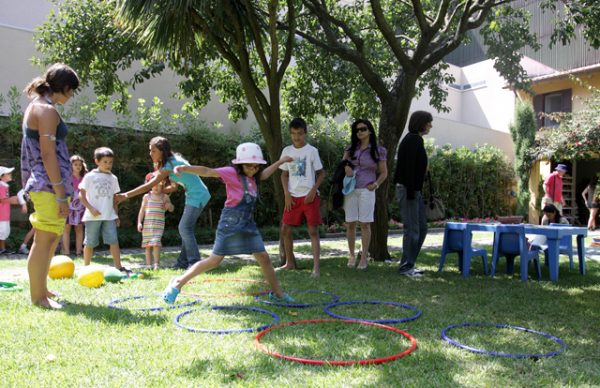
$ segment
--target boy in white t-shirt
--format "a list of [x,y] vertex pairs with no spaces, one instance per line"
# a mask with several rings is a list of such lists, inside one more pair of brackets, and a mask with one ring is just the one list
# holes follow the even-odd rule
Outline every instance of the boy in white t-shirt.
[[120,192],[120,188],[117,177],[111,173],[114,156],[112,149],[105,147],[99,147],[94,152],[94,161],[97,168],[84,175],[79,187],[79,196],[86,209],[82,219],[85,225],[85,233],[83,254],[85,266],[90,264],[94,249],[99,243],[100,232],[102,233],[103,243],[109,245],[115,268],[123,272],[129,272],[126,268],[122,267],[120,259],[120,249],[117,234],[118,215],[113,201],[114,195]]
[[318,227],[321,223],[320,208],[320,201],[318,190],[326,175],[317,149],[306,142],[307,126],[305,121],[301,118],[294,118],[289,125],[290,134],[293,144],[284,148],[280,157],[289,156],[293,158],[292,162],[282,164],[280,168],[282,172],[281,178],[285,199],[285,206],[282,221],[282,230],[286,262],[280,269],[296,269],[296,264],[293,254],[293,244],[292,227],[301,225],[303,218],[306,218],[314,261],[312,277],[320,277],[320,240]]

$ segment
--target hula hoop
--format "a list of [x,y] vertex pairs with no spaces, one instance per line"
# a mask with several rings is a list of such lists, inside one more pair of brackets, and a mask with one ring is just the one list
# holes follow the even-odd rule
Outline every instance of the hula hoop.
[[155,294],[153,295],[132,296],[113,300],[109,302],[108,307],[113,309],[135,311],[159,311],[167,309],[172,309],[191,306],[200,302],[200,299],[196,298],[190,302],[175,305],[159,306],[155,307],[133,308],[128,308],[118,307],[117,304],[121,303],[128,300],[133,300],[142,299],[154,296],[161,296],[161,294]]
[[6,292],[15,291],[19,291],[23,290],[23,288],[17,284],[12,282],[10,282],[0,281],[0,292],[8,291]]
[[[201,297],[230,297],[249,296],[253,296],[263,292],[271,292],[267,289],[255,292],[242,293],[234,294],[215,294],[205,293],[185,292],[181,292],[181,296],[182,295]],[[249,279],[204,279],[199,283],[224,282],[236,282],[257,283],[268,284],[266,281]],[[199,282],[197,282],[191,281],[186,284],[195,284]]]
[[[314,319],[312,320],[305,320],[289,322],[268,328],[260,332],[255,338],[255,344],[259,350],[265,353],[281,359],[305,364],[316,365],[324,365],[347,366],[355,364],[365,365],[374,364],[379,364],[395,360],[403,357],[413,352],[417,347],[417,340],[405,331],[389,326],[376,323],[360,321],[346,320],[341,321],[334,319]],[[409,340],[412,344],[409,348],[399,353],[389,356],[379,358],[350,360],[326,360],[310,359],[283,355],[277,352],[268,350],[260,341],[263,336],[275,329],[293,325],[319,323],[331,323],[329,322],[366,325],[380,328],[398,333]]]
[[178,314],[174,319],[174,323],[179,327],[193,332],[197,332],[219,334],[226,334],[257,331],[261,331],[278,323],[280,319],[278,315],[270,311],[258,308],[241,306],[209,306],[208,308],[215,310],[245,310],[257,312],[269,315],[273,318],[272,322],[268,324],[256,327],[236,329],[219,329],[215,330],[211,329],[200,329],[185,325],[179,322],[182,317],[200,309],[191,309]]
[[283,307],[302,308],[324,305],[328,305],[339,301],[340,297],[334,294],[325,291],[315,290],[289,290],[290,292],[305,293],[319,293],[327,295],[331,297],[330,301],[314,303],[294,303],[296,302],[289,303],[280,301],[276,301],[261,299],[260,296],[264,295],[269,293],[269,291],[259,293],[254,296],[255,300],[267,304],[279,306]]
[[[395,324],[415,320],[421,316],[421,311],[417,307],[405,304],[395,302],[381,301],[353,300],[353,301],[337,302],[329,305],[324,308],[324,312],[334,318],[345,320],[359,321],[383,324]],[[382,304],[396,306],[416,311],[415,315],[406,318],[394,319],[378,319],[372,320],[340,315],[331,312],[330,309],[341,305],[352,305],[354,304],[375,304],[373,305]]]
[[[566,345],[561,339],[548,333],[543,332],[523,327],[512,326],[505,324],[479,323],[473,322],[468,322],[449,326],[442,330],[441,334],[441,338],[452,345],[476,353],[493,356],[513,358],[531,358],[536,359],[546,357],[551,357],[556,356],[562,353],[566,350]],[[539,354],[513,353],[504,353],[492,351],[488,351],[484,349],[475,348],[461,343],[448,337],[447,332],[454,328],[467,326],[491,326],[499,328],[508,328],[527,332],[540,335],[553,341],[560,345],[561,349],[558,351],[552,351],[547,353]]]

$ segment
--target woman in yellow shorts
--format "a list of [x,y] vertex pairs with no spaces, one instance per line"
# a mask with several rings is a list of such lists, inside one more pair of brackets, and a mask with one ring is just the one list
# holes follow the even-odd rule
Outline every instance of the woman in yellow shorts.
[[34,212],[29,218],[36,231],[33,244],[28,257],[28,269],[32,304],[47,308],[59,309],[63,306],[54,300],[56,295],[47,290],[47,279],[50,262],[63,231],[69,211],[68,201],[73,192],[69,154],[66,143],[67,128],[56,109],[55,105],[64,104],[72,97],[79,84],[79,80],[75,71],[65,64],[56,63],[50,66],[42,77],[36,77],[27,85],[24,91],[31,100],[24,114],[23,123],[23,137],[21,151],[21,168],[24,190],[29,193],[34,206]]

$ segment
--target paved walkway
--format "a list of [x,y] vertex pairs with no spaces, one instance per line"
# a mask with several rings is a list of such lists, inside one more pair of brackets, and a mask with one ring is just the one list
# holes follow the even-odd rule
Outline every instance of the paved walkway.
[[[345,243],[345,236],[335,236],[337,237],[322,238],[321,256],[324,260],[329,257],[338,257],[347,255],[347,246]],[[144,250],[141,248],[126,248],[121,250],[122,255],[140,255],[143,257],[132,260],[122,259],[123,264],[129,268],[136,270],[144,268],[143,261]],[[424,249],[441,249],[443,234],[443,229],[437,228],[430,230],[424,244]],[[25,279],[26,273],[25,262],[23,267],[3,270],[0,274],[0,278]],[[402,234],[395,232],[389,235],[388,246],[390,253],[400,252],[402,243]],[[586,249],[586,259],[600,262],[600,247],[587,246]],[[492,245],[492,235],[479,238],[478,234],[474,240],[474,244],[479,245]],[[28,256],[20,254],[5,254],[0,256],[0,260],[5,259],[19,259],[26,260]],[[278,251],[279,244],[276,240],[275,242],[265,242],[266,249],[273,254]],[[253,261],[252,255],[237,255],[237,256],[226,258],[225,263],[234,260],[242,260]],[[309,253],[295,253],[296,260],[311,260],[313,256]],[[213,244],[207,244],[198,246],[203,252],[203,258],[210,252]],[[110,258],[110,254],[108,250],[101,250],[94,253],[94,256]],[[169,252],[176,253],[180,251],[180,247],[163,247],[161,252]],[[161,265],[167,267],[175,264],[175,259],[165,259],[161,260]],[[600,230],[589,233],[588,237],[600,237]],[[295,244],[310,244],[310,240],[295,240]],[[334,242],[337,244],[326,244],[329,242]]]

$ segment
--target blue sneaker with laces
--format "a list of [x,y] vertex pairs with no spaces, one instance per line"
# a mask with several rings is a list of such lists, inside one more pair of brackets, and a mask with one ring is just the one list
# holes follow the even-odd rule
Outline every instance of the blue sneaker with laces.
[[276,296],[274,292],[270,292],[269,294],[269,298],[271,301],[280,302],[285,302],[292,303],[296,301],[288,294],[284,292],[283,295],[284,296],[280,298]]
[[165,303],[170,304],[174,304],[177,297],[180,291],[177,287],[173,286],[174,281],[171,281],[164,291],[163,294],[163,299]]

